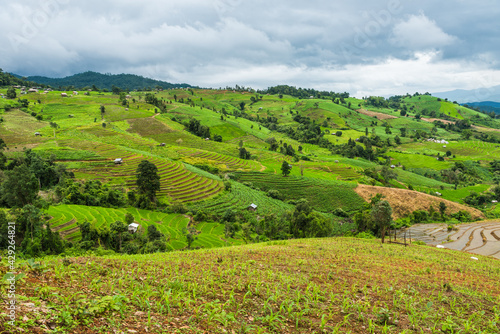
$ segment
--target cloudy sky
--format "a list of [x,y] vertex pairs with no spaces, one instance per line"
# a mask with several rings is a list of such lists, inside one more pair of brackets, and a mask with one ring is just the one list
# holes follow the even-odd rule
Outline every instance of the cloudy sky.
[[432,92],[459,89],[482,89],[500,84],[500,7],[495,0],[467,1],[463,0],[419,1],[396,0],[370,1],[311,0],[307,1],[285,0],[193,0],[171,1],[152,0],[145,2],[126,0],[26,0],[19,2],[0,0],[0,69],[22,75],[38,75],[61,77],[89,70],[105,73],[132,73],[171,82],[182,82],[205,87],[221,87],[239,85],[261,88],[281,84],[335,91],[347,91],[356,96]]

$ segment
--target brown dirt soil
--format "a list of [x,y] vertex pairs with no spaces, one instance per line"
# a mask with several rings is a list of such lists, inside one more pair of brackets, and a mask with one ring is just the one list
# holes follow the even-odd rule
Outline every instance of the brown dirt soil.
[[464,205],[437,197],[415,191],[403,189],[390,188],[360,184],[355,190],[364,200],[369,201],[371,197],[380,192],[390,204],[393,209],[393,216],[395,219],[400,218],[416,210],[428,210],[431,205],[433,205],[434,209],[438,210],[440,202],[444,202],[447,207],[447,213],[454,213],[460,210],[466,210],[471,214],[473,218],[485,218],[484,214],[480,211],[476,209],[468,207]]
[[455,122],[447,120],[440,119],[436,118],[420,118],[424,121],[428,122],[441,121],[443,123],[450,124],[455,123]]
[[130,128],[126,130],[129,132],[134,132],[139,134],[142,136],[148,136],[166,133],[175,131],[160,121],[153,118],[139,118],[135,119],[127,120],[130,125]]
[[363,114],[370,116],[374,116],[378,119],[380,120],[389,119],[393,119],[398,117],[382,113],[370,111],[363,109],[358,109],[357,111]]

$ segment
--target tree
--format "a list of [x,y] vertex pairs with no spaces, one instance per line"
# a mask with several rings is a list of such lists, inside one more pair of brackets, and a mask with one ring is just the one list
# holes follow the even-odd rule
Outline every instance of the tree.
[[251,159],[251,153],[248,151],[243,147],[242,146],[239,150],[239,157],[242,159],[247,159],[245,160]]
[[274,137],[269,137],[271,138],[266,139],[266,141],[269,145],[270,144],[269,150],[274,151],[276,151],[278,149],[279,145],[277,141]]
[[157,167],[152,163],[147,160],[143,160],[139,165],[136,171],[136,175],[137,179],[136,182],[138,189],[138,193],[147,197],[148,201],[152,203],[156,203],[156,192],[160,190],[160,178]]
[[338,137],[342,136],[342,131],[338,131],[334,134]]
[[59,125],[58,124],[54,122],[53,122],[48,123],[50,124],[51,128],[53,128],[54,138],[56,138],[56,132],[55,132],[58,127],[59,129]]
[[242,101],[242,102],[239,103],[239,106],[242,111],[244,111],[244,110],[246,103]]
[[441,216],[441,217],[444,222],[445,212],[447,208],[447,207],[446,203],[445,203],[441,201],[439,204],[439,209]]
[[399,136],[397,134],[394,138],[395,143],[398,145],[402,144],[401,143],[401,140]]
[[157,229],[155,225],[149,225],[147,231],[148,239],[149,241],[153,241],[161,239],[163,236],[163,234],[159,231]]
[[472,135],[472,131],[468,129],[466,129],[462,131],[461,136],[463,138],[466,140],[468,140]]
[[291,170],[291,166],[289,164],[286,160],[284,160],[281,167],[282,175],[286,177],[287,176],[290,174]]
[[112,223],[111,222],[110,229],[111,231],[118,235],[119,244],[118,247],[118,252],[122,251],[121,250],[122,242],[122,234],[128,230],[128,226],[124,223],[120,221],[116,221]]
[[105,112],[105,107],[104,105],[100,105],[100,111],[102,120],[103,119]]
[[385,200],[379,200],[373,207],[371,211],[371,217],[373,221],[379,228],[381,236],[381,242],[384,243],[385,235],[387,230],[390,226],[392,221],[392,209],[389,203]]
[[7,89],[6,97],[9,99],[15,99],[17,96],[16,90],[13,87],[9,87],[8,91]]
[[22,207],[28,204],[32,204],[37,197],[39,189],[39,183],[36,177],[24,163],[22,165],[14,167],[13,170],[5,172],[6,177],[1,186],[0,193],[1,191],[2,199],[11,207]]
[[387,183],[391,181],[390,180],[398,178],[397,177],[397,173],[388,167],[387,166],[383,166],[381,172],[381,174],[384,179]]

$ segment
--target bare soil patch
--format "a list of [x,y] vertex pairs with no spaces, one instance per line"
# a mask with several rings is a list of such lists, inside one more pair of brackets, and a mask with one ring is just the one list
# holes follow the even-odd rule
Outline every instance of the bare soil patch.
[[385,196],[385,198],[391,205],[393,209],[393,216],[395,219],[403,217],[416,210],[428,210],[431,205],[437,210],[440,202],[444,202],[447,207],[447,213],[454,213],[460,210],[466,210],[475,218],[484,218],[484,214],[479,210],[454,202],[437,197],[415,191],[403,189],[390,188],[360,184],[355,190],[364,200],[369,201],[371,197],[379,193]]
[[363,114],[373,117],[375,117],[380,120],[389,119],[393,119],[398,117],[395,116],[386,114],[372,111],[370,111],[363,109],[358,109],[357,111]]

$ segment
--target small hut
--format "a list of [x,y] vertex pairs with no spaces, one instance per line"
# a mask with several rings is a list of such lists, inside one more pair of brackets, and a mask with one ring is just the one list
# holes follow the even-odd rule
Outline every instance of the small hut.
[[63,92],[62,94],[61,92],[61,97],[68,97],[68,94]]
[[247,209],[250,211],[256,211],[257,207],[257,205],[253,203],[251,203],[248,207]]
[[123,163],[123,159],[121,158],[116,158],[114,161],[115,164],[122,164]]
[[135,223],[132,223],[128,225],[128,231],[131,233],[136,233],[139,227],[139,224]]

